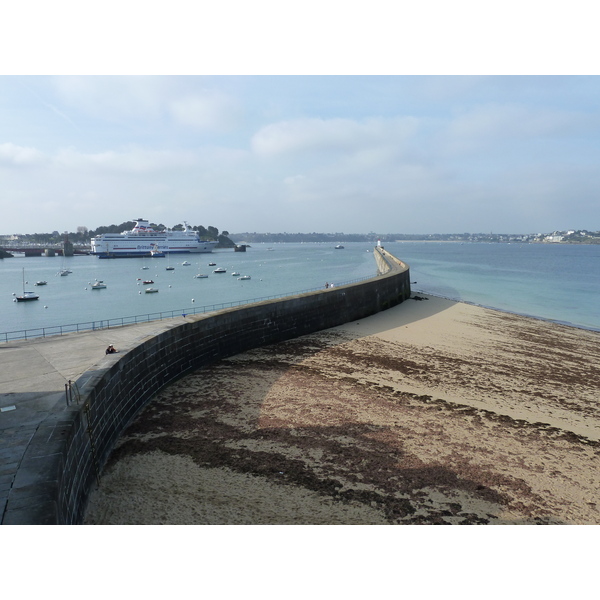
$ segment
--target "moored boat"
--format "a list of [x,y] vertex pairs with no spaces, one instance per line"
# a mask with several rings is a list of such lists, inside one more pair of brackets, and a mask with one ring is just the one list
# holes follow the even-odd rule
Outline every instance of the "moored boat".
[[159,249],[157,244],[152,244],[151,248],[150,255],[153,258],[159,258],[164,257],[166,256],[164,252],[160,250]]
[[24,291],[22,295],[16,297],[17,302],[23,302],[27,301],[38,300],[39,296],[34,292],[30,291]]
[[213,270],[213,273],[226,273],[226,269],[222,268],[223,267],[218,267],[218,268]]
[[39,296],[35,292],[29,291],[25,291],[25,281],[24,268],[22,271],[23,291],[22,295],[16,297],[16,302],[24,302],[38,300]]

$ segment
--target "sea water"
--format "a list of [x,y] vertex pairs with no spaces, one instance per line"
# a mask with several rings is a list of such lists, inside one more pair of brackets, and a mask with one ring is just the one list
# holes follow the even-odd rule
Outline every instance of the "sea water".
[[[326,243],[256,244],[243,253],[228,249],[198,256],[172,255],[166,258],[100,259],[92,256],[15,258],[0,260],[0,333],[155,314],[167,311],[184,314],[205,307],[264,299],[324,288],[326,282],[339,285],[376,275],[373,243],[345,243],[343,250]],[[600,246],[555,244],[498,244],[447,242],[396,242],[385,244],[386,249],[409,264],[413,291],[433,294],[507,311],[551,320],[600,331]],[[28,284],[24,287],[39,294],[41,300],[17,304],[14,297],[23,291],[23,271]],[[227,269],[226,274],[215,274],[209,261]],[[92,290],[91,285],[97,280],[105,281],[106,289]],[[243,282],[231,274],[235,271],[252,278]],[[73,273],[63,277],[57,275],[60,268],[69,268]],[[144,294],[145,287],[159,288],[158,294]],[[37,280],[47,280],[47,286],[33,286]],[[143,285],[143,279],[152,279],[155,284]],[[204,279],[193,278],[198,273],[209,275]]]
[[408,263],[411,269],[412,291],[421,290],[449,298],[524,315],[542,318],[589,329],[600,330],[600,245],[482,243],[435,242],[398,242],[386,245],[386,249]]
[[[92,256],[54,257],[16,257],[0,261],[0,333],[28,330],[146,315],[158,318],[158,313],[170,311],[179,314],[201,311],[202,307],[219,308],[226,304],[254,301],[324,288],[326,283],[340,284],[375,276],[376,264],[371,252],[373,244],[356,244],[346,249],[335,249],[332,244],[277,244],[270,246],[260,244],[241,253],[228,249],[200,255],[172,255],[162,258],[138,258],[102,259]],[[35,292],[41,297],[37,301],[15,302],[15,297],[23,292],[23,269],[27,283],[24,289]],[[102,281],[108,286],[104,289],[91,289],[94,281]],[[62,277],[57,273],[64,268],[71,270],[71,274]],[[227,272],[219,275],[213,272],[216,267],[224,267]],[[251,276],[251,280],[239,280],[235,273]],[[159,293],[145,294],[147,287],[157,288]],[[46,286],[34,286],[38,280],[48,281]],[[198,274],[207,274],[208,278],[194,278]],[[143,280],[153,280],[152,284],[144,285]],[[184,267],[184,261],[192,264]]]

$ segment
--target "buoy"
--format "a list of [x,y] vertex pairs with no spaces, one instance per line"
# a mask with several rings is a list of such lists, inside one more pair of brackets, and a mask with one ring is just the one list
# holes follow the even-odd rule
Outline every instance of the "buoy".
[[190,301],[193,303],[196,301],[193,299]]
[[46,309],[49,307],[46,305],[43,307]]

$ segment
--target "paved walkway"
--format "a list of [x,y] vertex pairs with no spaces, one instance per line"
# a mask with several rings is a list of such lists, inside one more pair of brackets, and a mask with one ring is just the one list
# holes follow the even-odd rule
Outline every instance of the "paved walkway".
[[22,340],[0,343],[0,522],[2,522],[11,489],[19,485],[19,468],[27,447],[39,426],[55,407],[66,406],[65,386],[70,381],[74,382],[86,371],[103,365],[107,366],[120,355],[105,355],[105,348],[111,343],[121,352],[131,349],[142,341],[184,321],[182,317],[115,328],[28,340]]

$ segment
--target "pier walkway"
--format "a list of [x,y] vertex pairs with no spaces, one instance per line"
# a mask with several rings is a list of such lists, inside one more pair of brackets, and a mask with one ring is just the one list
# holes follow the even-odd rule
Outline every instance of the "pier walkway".
[[[205,313],[50,337],[0,342],[0,515],[2,524],[32,524],[77,523],[81,521],[90,487],[123,429],[157,391],[191,369],[259,346],[276,343],[366,317],[399,304],[410,297],[410,273],[407,265],[380,248],[376,248],[377,275],[369,279],[330,288]],[[112,343],[119,353],[106,356],[105,348]]]
[[118,360],[119,354],[105,355],[105,348],[112,343],[120,353],[132,349],[142,341],[184,321],[183,317],[160,321],[155,321],[114,328],[29,340],[19,340],[0,344],[0,524],[10,523],[5,518],[9,502],[13,520],[19,513],[19,508],[27,509],[29,505],[38,501],[40,490],[29,485],[36,475],[32,470],[37,463],[40,469],[47,468],[47,461],[41,451],[38,461],[23,460],[32,438],[47,417],[67,402],[65,386],[93,368],[105,367]]

